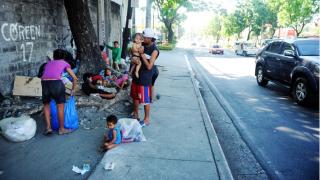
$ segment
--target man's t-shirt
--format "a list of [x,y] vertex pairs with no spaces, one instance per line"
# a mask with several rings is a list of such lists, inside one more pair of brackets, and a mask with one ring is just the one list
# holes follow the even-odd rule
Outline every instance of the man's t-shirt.
[[45,66],[45,68],[43,74],[41,78],[42,80],[46,79],[55,80],[60,80],[61,78],[62,73],[68,68],[72,68],[71,67],[68,63],[63,60],[51,60],[53,61],[49,61]]

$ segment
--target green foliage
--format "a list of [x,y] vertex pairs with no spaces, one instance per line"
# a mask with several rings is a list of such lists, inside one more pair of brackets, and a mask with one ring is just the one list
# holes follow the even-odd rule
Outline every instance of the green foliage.
[[174,37],[174,33],[173,29],[174,25],[179,25],[182,21],[186,19],[186,17],[184,14],[178,13],[179,9],[182,9],[180,8],[184,7],[188,9],[191,9],[192,7],[191,3],[187,0],[154,0],[154,2],[159,11],[159,18],[164,24],[168,32],[168,41],[171,42],[173,41]]
[[168,43],[166,44],[162,44],[158,45],[159,50],[164,50],[169,51],[174,49],[175,48],[175,44]]
[[319,9],[319,2],[315,0],[279,0],[279,13],[278,11],[279,24],[282,26],[289,26],[293,28],[296,32],[298,36],[299,36],[303,29],[306,24],[312,19],[312,15],[318,11]]

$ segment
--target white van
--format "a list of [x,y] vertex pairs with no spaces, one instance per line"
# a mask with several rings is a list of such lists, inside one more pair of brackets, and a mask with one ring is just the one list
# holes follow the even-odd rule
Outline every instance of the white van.
[[242,56],[256,55],[256,54],[258,50],[253,43],[247,42],[236,42],[234,46],[236,56],[237,55],[244,55]]

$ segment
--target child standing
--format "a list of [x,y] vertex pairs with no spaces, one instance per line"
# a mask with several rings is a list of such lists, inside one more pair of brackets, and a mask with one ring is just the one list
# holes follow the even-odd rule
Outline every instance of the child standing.
[[133,64],[130,70],[130,75],[132,75],[133,71],[135,71],[135,75],[138,79],[139,77],[139,71],[141,66],[140,55],[139,50],[142,49],[143,49],[142,42],[143,42],[143,38],[141,33],[136,33],[134,39],[134,40],[131,51],[132,60],[133,60],[137,59],[139,63],[137,65]]
[[104,142],[103,146],[104,150],[109,150],[117,146],[117,144],[120,144],[121,142],[122,137],[121,136],[121,131],[119,126],[117,126],[117,122],[118,120],[116,116],[114,115],[109,115],[107,118],[106,123],[107,121],[107,128],[109,129],[107,134],[104,135]]

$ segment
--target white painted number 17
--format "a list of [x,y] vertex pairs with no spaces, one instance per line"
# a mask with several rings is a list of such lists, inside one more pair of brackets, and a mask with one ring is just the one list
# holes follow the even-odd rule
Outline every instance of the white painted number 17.
[[25,42],[27,43],[22,43],[21,46],[21,48],[23,52],[23,61],[27,61],[25,54],[26,52],[26,48],[30,47],[30,51],[28,61],[31,62],[31,58],[33,50],[33,42]]

